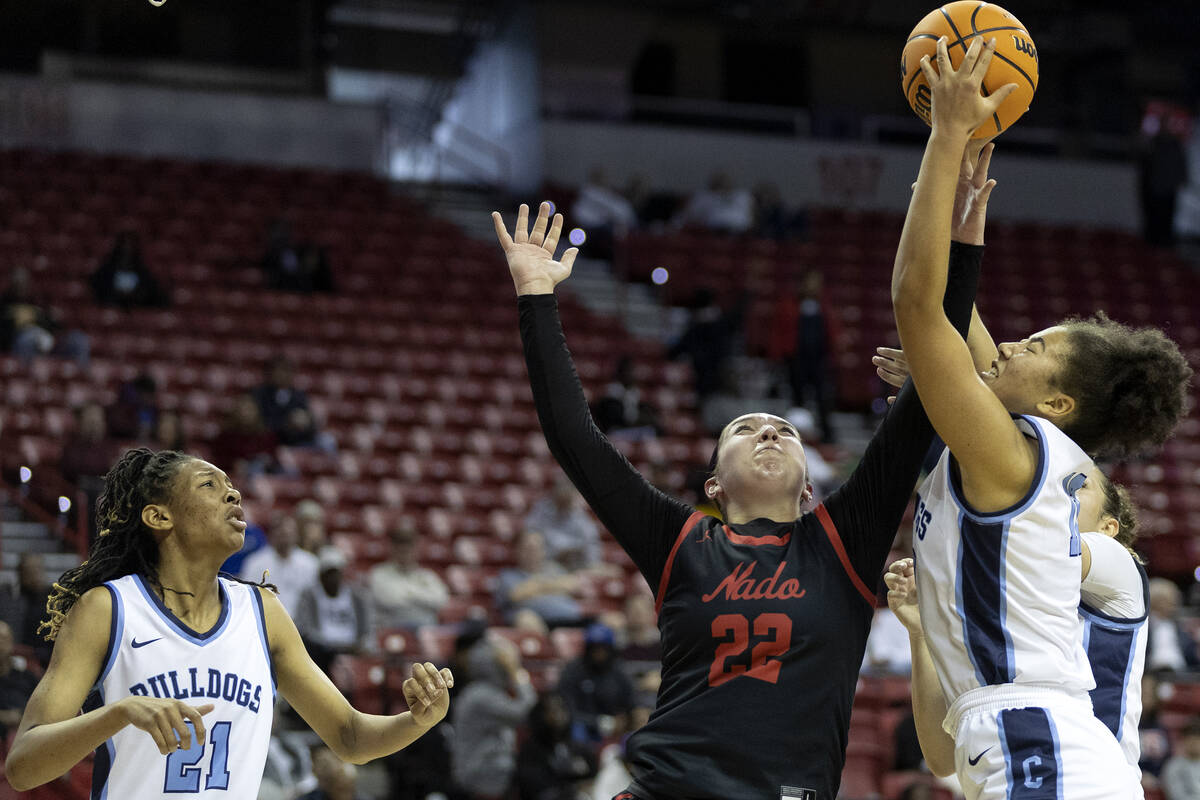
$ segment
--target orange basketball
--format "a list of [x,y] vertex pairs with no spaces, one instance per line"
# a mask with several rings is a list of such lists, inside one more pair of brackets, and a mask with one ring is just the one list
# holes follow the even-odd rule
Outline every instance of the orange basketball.
[[929,86],[920,68],[920,59],[928,53],[936,70],[936,44],[939,37],[946,36],[951,64],[957,69],[975,37],[996,38],[996,49],[981,89],[986,95],[1009,83],[1016,83],[1018,88],[1005,99],[990,123],[981,126],[973,134],[974,138],[990,137],[1002,132],[1026,112],[1036,90],[1038,79],[1038,55],[1031,36],[1019,20],[999,6],[976,0],[960,0],[948,3],[931,12],[918,23],[907,39],[901,58],[901,87],[910,106],[926,123],[930,124],[931,99]]

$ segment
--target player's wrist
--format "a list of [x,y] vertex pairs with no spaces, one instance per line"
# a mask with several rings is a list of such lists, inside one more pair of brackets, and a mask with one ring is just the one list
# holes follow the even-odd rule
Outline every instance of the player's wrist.
[[545,295],[554,293],[555,283],[549,279],[529,279],[531,280],[514,281],[515,286],[518,296],[533,295]]

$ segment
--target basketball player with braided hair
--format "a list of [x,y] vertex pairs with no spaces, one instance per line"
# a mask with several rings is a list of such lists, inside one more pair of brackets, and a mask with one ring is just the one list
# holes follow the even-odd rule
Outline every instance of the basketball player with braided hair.
[[429,663],[415,663],[402,691],[411,711],[390,717],[359,713],[309,658],[294,625],[270,585],[254,585],[218,574],[221,563],[242,546],[246,526],[240,495],[224,472],[212,464],[181,452],[134,449],[124,454],[107,474],[97,509],[99,534],[85,563],[65,573],[54,586],[44,627],[55,644],[50,662],[27,707],[7,759],[7,780],[20,792],[59,777],[94,749],[92,798],[256,797],[266,757],[276,693],[283,696],[339,758],[361,764],[405,747],[446,716],[453,676]]
[[1111,731],[1093,714],[1089,692],[1096,686],[1079,622],[1083,543],[1077,520],[1093,457],[1122,457],[1163,444],[1183,414],[1191,370],[1175,345],[1156,329],[1131,330],[1100,315],[1088,320],[1072,320],[999,347],[989,369],[983,369],[936,302],[946,282],[945,255],[950,246],[953,209],[964,144],[1014,88],[1012,83],[985,97],[979,90],[996,45],[976,37],[955,70],[944,38],[938,41],[936,70],[927,57],[920,64],[932,91],[932,128],[901,237],[893,273],[892,296],[898,332],[911,375],[934,426],[948,447],[920,489],[914,520],[914,553],[922,626],[948,710],[942,725],[955,738],[954,767],[969,800],[1056,798],[1068,800],[1136,797],[1140,786]]

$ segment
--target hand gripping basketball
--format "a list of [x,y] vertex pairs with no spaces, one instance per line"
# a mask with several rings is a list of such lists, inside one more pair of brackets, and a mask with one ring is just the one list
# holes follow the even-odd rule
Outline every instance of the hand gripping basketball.
[[995,50],[995,39],[990,39],[985,47],[978,36],[972,43],[957,70],[952,66],[948,52],[946,36],[938,39],[936,54],[937,66],[935,70],[928,55],[922,57],[920,67],[931,90],[931,124],[935,131],[968,137],[990,120],[1007,97],[1018,87],[1015,83],[1006,84],[986,98],[979,90]]

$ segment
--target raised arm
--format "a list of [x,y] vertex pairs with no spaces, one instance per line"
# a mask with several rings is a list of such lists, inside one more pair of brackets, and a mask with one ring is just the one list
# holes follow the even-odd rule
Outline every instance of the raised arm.
[[344,761],[361,764],[398,751],[417,739],[446,716],[454,680],[449,668],[438,669],[431,663],[413,663],[410,676],[402,685],[402,692],[411,711],[389,716],[367,714],[354,709],[344,696],[310,658],[295,626],[275,594],[268,590],[256,588],[261,597],[279,692],[336,755]]
[[133,724],[147,732],[164,755],[178,748],[190,748],[192,735],[186,723],[193,722],[198,742],[204,742],[205,731],[202,715],[212,710],[211,703],[196,707],[177,700],[131,696],[80,715],[80,709],[105,668],[110,648],[119,646],[119,642],[109,642],[112,619],[112,598],[106,586],[86,591],[69,612],[59,633],[46,671],[29,701],[6,762],[6,780],[21,793],[59,777],[127,725]]
[[912,661],[911,700],[918,739],[926,764],[934,775],[942,777],[955,773],[954,751],[956,743],[942,727],[948,709],[924,635],[918,608],[914,566],[911,557],[892,563],[883,577],[888,589],[888,605],[908,631]]
[[943,266],[950,246],[951,221],[960,164],[971,132],[989,117],[1015,86],[1010,84],[985,99],[979,89],[994,50],[994,40],[984,47],[978,37],[972,44],[957,71],[951,67],[945,40],[939,40],[936,72],[925,57],[921,65],[933,92],[932,130],[901,237],[893,274],[892,293],[897,327],[913,378],[933,426],[960,462],[966,493],[982,511],[999,510],[1018,500],[1028,488],[1036,468],[1036,458],[1003,405],[980,378],[965,340],[951,325],[940,307],[946,279]]
[[493,214],[496,233],[506,257],[519,299],[520,327],[532,392],[540,423],[550,451],[604,525],[628,553],[651,585],[657,586],[669,549],[693,509],[659,492],[641,476],[595,425],[565,342],[553,292],[556,285],[567,277],[577,253],[576,247],[565,250],[560,261],[553,258],[562,226],[562,215],[555,214],[551,225],[549,203],[542,203],[532,231],[528,231],[528,206],[521,205],[514,233],[510,236],[498,211]]

